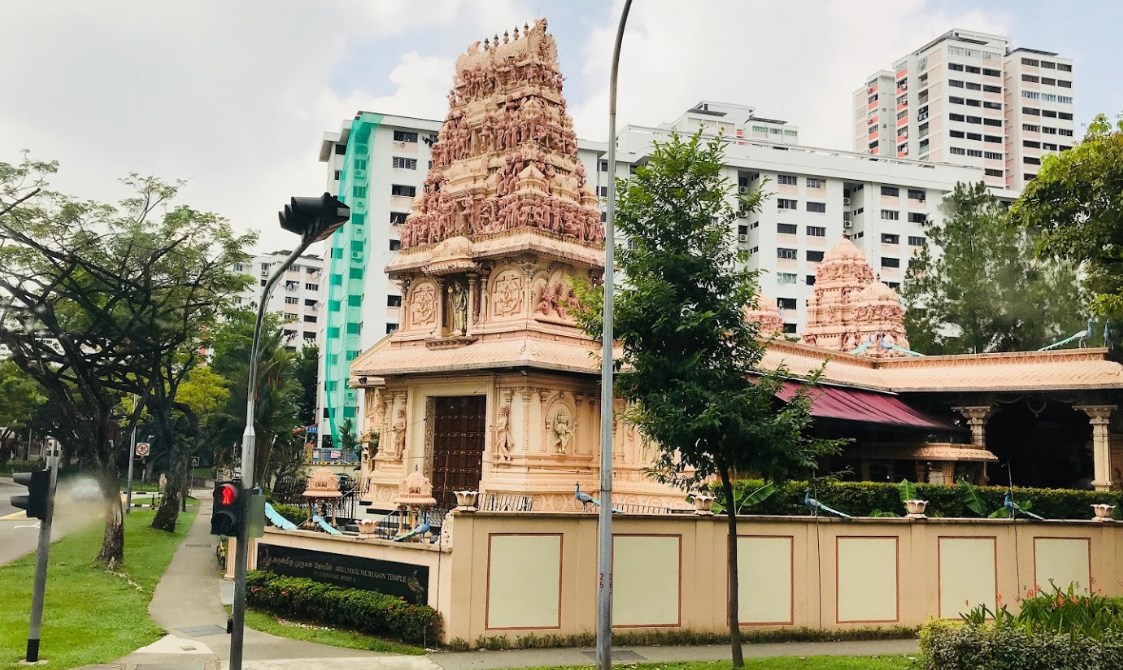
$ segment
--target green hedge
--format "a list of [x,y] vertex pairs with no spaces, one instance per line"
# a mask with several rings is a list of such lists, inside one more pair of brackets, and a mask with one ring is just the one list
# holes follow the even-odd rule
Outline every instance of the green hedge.
[[438,611],[426,605],[413,605],[398,597],[367,590],[344,588],[307,579],[281,576],[267,571],[252,571],[247,578],[247,601],[251,605],[278,615],[306,619],[377,636],[389,636],[406,642],[428,646],[439,642],[442,627],[441,617]]
[[[901,516],[905,513],[897,483],[859,482],[827,482],[814,483],[814,497],[826,505],[853,516],[870,516],[874,511],[889,512]],[[1092,504],[1101,503],[1116,505],[1116,519],[1123,510],[1123,493],[1116,491],[1105,492],[1061,489],[1013,488],[1015,500],[1022,504],[1032,502],[1030,510],[1048,519],[1064,519],[1087,520],[1093,517]],[[961,487],[953,485],[916,484],[918,497],[928,501],[927,516],[978,518],[965,504]],[[776,493],[744,512],[759,515],[807,515],[810,510],[802,503],[808,482],[787,482],[779,485]],[[976,487],[990,512],[1000,508],[1008,488],[996,486]],[[734,483],[738,494],[754,490],[762,485],[760,481],[740,480]],[[716,492],[721,497],[719,485]]]
[[921,670],[1117,670],[1123,667],[1123,634],[1109,630],[1097,638],[1061,633],[1032,634],[1020,627],[988,625],[970,627],[959,622],[935,621],[922,628],[920,635],[921,654],[918,665]]
[[306,509],[298,505],[287,504],[272,502],[273,509],[289,521],[298,526],[308,520],[308,513]]

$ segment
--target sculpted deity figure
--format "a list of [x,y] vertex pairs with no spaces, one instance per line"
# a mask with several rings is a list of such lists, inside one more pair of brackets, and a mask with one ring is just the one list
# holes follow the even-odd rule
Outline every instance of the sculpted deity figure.
[[447,289],[452,320],[452,335],[457,336],[464,336],[466,331],[467,307],[467,291],[461,282],[453,282]]
[[514,444],[509,425],[510,404],[502,406],[499,410],[499,414],[496,425],[496,442],[498,458],[503,462],[510,462]]
[[406,415],[404,409],[399,409],[393,424],[394,436],[394,455],[398,461],[402,461],[406,445]]
[[573,428],[568,413],[564,410],[559,409],[555,415],[552,423],[551,432],[551,440],[557,455],[566,454],[566,448],[572,436]]

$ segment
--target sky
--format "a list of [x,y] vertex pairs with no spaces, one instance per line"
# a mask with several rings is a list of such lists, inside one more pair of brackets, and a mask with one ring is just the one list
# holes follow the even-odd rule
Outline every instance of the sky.
[[[362,110],[443,120],[456,56],[473,42],[545,16],[557,41],[566,94],[580,138],[606,139],[609,60],[622,0],[204,0],[165,2],[142,0],[3,0],[0,4],[0,162],[18,163],[25,148],[37,159],[62,163],[53,187],[83,198],[114,202],[127,194],[118,180],[132,172],[185,182],[181,202],[226,216],[236,229],[261,231],[260,250],[284,249],[294,239],[279,229],[275,212],[293,195],[316,195],[324,190],[326,165],[317,162],[321,137]],[[1055,51],[1074,60],[1074,92],[1078,129],[1100,112],[1123,113],[1123,44],[1118,40],[1123,4],[1113,0],[986,2],[966,0],[634,0],[623,44],[619,85],[619,124],[653,125],[670,120],[701,99],[752,105],[761,116],[783,118],[799,127],[802,144],[850,150],[851,95],[869,75],[953,27],[1007,35],[1012,45]]]

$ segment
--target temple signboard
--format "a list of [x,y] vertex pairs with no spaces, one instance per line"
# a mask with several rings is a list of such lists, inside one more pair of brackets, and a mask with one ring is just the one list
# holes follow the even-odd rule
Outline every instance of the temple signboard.
[[310,579],[339,586],[374,591],[400,597],[413,604],[428,604],[429,567],[425,566],[289,547],[258,544],[257,569],[270,571],[280,575]]

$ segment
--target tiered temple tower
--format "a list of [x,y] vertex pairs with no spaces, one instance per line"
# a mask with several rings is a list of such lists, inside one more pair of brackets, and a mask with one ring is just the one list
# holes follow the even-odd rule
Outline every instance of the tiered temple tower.
[[846,352],[857,351],[871,357],[894,357],[907,355],[908,343],[904,327],[904,310],[896,293],[874,276],[863,252],[848,239],[844,238],[825,254],[823,262],[817,270],[814,293],[809,305],[808,324],[803,336],[803,342],[823,348]]
[[[402,321],[399,330],[359,356],[352,365],[352,384],[366,389],[365,429],[380,432],[380,450],[363,462],[364,496],[376,508],[389,509],[401,481],[411,472],[422,472],[432,483],[438,504],[451,504],[453,490],[480,490],[483,496],[530,496],[535,510],[574,510],[574,483],[593,491],[599,478],[599,347],[576,326],[572,309],[578,303],[573,281],[599,282],[603,273],[603,230],[595,196],[577,157],[576,139],[563,95],[555,42],[542,21],[471,46],[457,61],[448,114],[433,148],[433,165],[401,231],[402,248],[385,270],[403,287]],[[682,505],[682,494],[650,482],[642,471],[655,454],[637,431],[618,418],[615,428],[616,499],[623,504]]]

